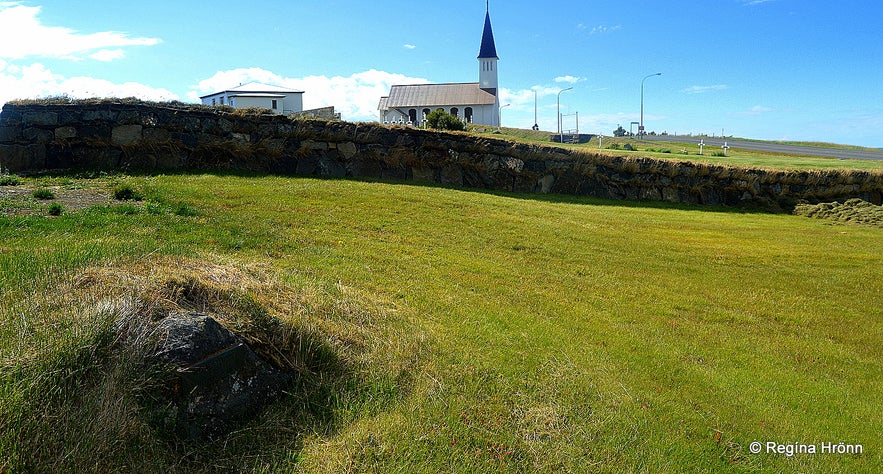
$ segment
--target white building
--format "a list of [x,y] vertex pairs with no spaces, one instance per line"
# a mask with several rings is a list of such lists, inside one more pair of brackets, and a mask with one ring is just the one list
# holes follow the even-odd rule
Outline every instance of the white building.
[[277,114],[289,114],[303,112],[303,91],[297,91],[276,86],[252,82],[227,90],[200,97],[204,105],[218,106],[225,105],[235,108],[250,108],[254,107],[268,109]]
[[497,63],[499,59],[497,55],[488,9],[486,15],[478,59],[479,63],[479,82],[469,83],[392,85],[388,96],[381,97],[378,108],[380,123],[404,123],[422,126],[426,116],[433,110],[441,109],[459,118],[465,122],[499,127],[500,119],[500,107]]

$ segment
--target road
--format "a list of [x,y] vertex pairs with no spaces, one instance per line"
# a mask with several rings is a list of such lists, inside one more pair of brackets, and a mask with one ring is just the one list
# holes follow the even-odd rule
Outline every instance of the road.
[[[758,142],[736,139],[714,138],[704,137],[700,139],[711,149],[719,149],[726,142],[728,147],[754,151],[789,154],[803,156],[816,156],[843,159],[883,160],[883,150],[877,151],[841,149],[832,148],[782,144],[767,142]],[[661,142],[698,143],[700,138],[683,136],[661,135],[651,136],[646,134],[643,139],[650,142]]]

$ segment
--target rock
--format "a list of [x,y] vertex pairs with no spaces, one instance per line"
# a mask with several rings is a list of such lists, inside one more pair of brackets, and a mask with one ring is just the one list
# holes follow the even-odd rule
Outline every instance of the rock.
[[66,140],[77,137],[77,128],[70,126],[58,127],[60,128],[55,129],[55,140]]
[[112,136],[111,140],[113,145],[126,145],[134,143],[142,139],[142,125],[119,125],[112,129]]
[[169,392],[170,398],[158,417],[164,425],[183,437],[191,439],[212,439],[227,433],[239,423],[258,413],[268,402],[272,400],[291,379],[291,375],[271,366],[251,350],[241,339],[211,317],[201,313],[171,314],[155,325],[150,334],[157,343],[152,360],[173,365],[177,377]]

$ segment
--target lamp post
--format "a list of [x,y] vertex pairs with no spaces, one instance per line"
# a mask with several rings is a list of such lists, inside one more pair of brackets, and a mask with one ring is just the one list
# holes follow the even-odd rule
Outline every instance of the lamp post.
[[537,92],[538,91],[534,90],[535,100],[535,123],[533,127],[533,130],[537,131],[539,129],[537,117]]
[[502,105],[499,109],[499,115],[498,120],[499,118],[499,123],[498,130],[500,130],[502,126],[502,109],[511,105],[512,104],[504,104],[506,105]]
[[643,138],[644,134],[643,115],[644,104],[643,106],[644,98],[644,82],[647,78],[655,76],[661,76],[662,72],[648,75],[642,79],[641,84],[641,103],[640,118],[639,131],[639,135]]
[[559,143],[563,143],[563,136],[561,119],[560,110],[560,96],[562,92],[568,91],[573,89],[573,87],[569,87],[560,91],[557,95],[557,115],[558,125],[559,139]]

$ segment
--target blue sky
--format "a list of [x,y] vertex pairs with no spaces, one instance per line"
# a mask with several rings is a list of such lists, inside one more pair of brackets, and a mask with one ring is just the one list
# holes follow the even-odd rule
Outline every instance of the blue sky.
[[[641,79],[659,71],[663,75],[645,80],[644,121],[649,132],[721,134],[750,138],[827,141],[883,148],[883,3],[868,1],[771,0],[545,1],[490,1],[490,11],[497,46],[502,96],[504,125],[528,128],[534,124],[534,96],[541,129],[556,130],[556,99],[560,89],[575,87],[560,95],[566,128],[574,128],[577,112],[581,132],[606,134],[639,120]],[[477,57],[485,11],[484,0],[448,0],[439,2],[338,0],[252,1],[204,0],[154,0],[147,2],[84,0],[0,0],[0,101],[65,94],[76,97],[133,96],[154,100],[198,101],[198,96],[254,80],[305,90],[306,108],[334,105],[347,121],[375,120],[377,101],[394,83],[477,82]]]

